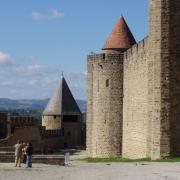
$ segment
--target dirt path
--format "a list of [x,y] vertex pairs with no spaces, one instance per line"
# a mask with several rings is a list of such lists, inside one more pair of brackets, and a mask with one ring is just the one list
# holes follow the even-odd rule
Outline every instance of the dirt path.
[[145,164],[137,163],[112,163],[108,164],[104,163],[103,164],[99,163],[90,163],[74,162],[68,166],[58,166],[38,164],[34,164],[32,169],[22,168],[15,168],[12,163],[0,163],[0,180],[25,180],[23,179],[30,180],[180,180],[180,163],[143,163]]

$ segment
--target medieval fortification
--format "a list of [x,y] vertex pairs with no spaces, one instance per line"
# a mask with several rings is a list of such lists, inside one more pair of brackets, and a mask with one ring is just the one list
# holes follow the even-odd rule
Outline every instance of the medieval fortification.
[[115,27],[104,45],[100,54],[90,54],[88,57],[88,90],[87,125],[87,148],[89,157],[113,157],[122,155],[123,157],[132,159],[149,157],[152,159],[158,159],[163,157],[180,155],[180,0],[149,0],[150,7],[149,24],[149,35],[137,44],[123,17],[119,19]]

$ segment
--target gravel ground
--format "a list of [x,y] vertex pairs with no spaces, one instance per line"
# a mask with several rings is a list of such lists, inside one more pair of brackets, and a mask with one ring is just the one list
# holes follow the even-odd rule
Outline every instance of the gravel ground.
[[0,163],[0,180],[25,180],[23,179],[30,180],[180,180],[180,163],[112,163],[108,164],[104,163],[90,163],[78,162],[72,161],[74,162],[70,162],[68,166],[59,166],[39,164],[33,164],[33,169],[28,169],[23,167],[21,168],[16,168],[12,166],[15,164],[9,163]]

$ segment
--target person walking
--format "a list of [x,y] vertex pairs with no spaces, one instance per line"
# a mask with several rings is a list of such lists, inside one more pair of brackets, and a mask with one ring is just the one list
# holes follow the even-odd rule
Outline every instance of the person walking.
[[26,153],[26,166],[27,168],[31,168],[32,166],[32,156],[33,148],[31,143],[30,142],[27,144]]
[[22,152],[22,145],[20,141],[18,140],[16,145],[15,143],[15,167],[17,167],[17,166],[21,167]]

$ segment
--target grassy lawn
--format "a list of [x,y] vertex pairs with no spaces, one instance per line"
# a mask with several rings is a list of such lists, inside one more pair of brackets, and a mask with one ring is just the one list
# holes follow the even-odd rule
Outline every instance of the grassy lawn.
[[116,157],[112,158],[88,158],[80,159],[78,160],[85,161],[91,163],[104,163],[119,162],[180,162],[180,157],[169,157],[165,159],[155,160],[151,160],[150,158],[138,159],[128,159],[120,157]]

